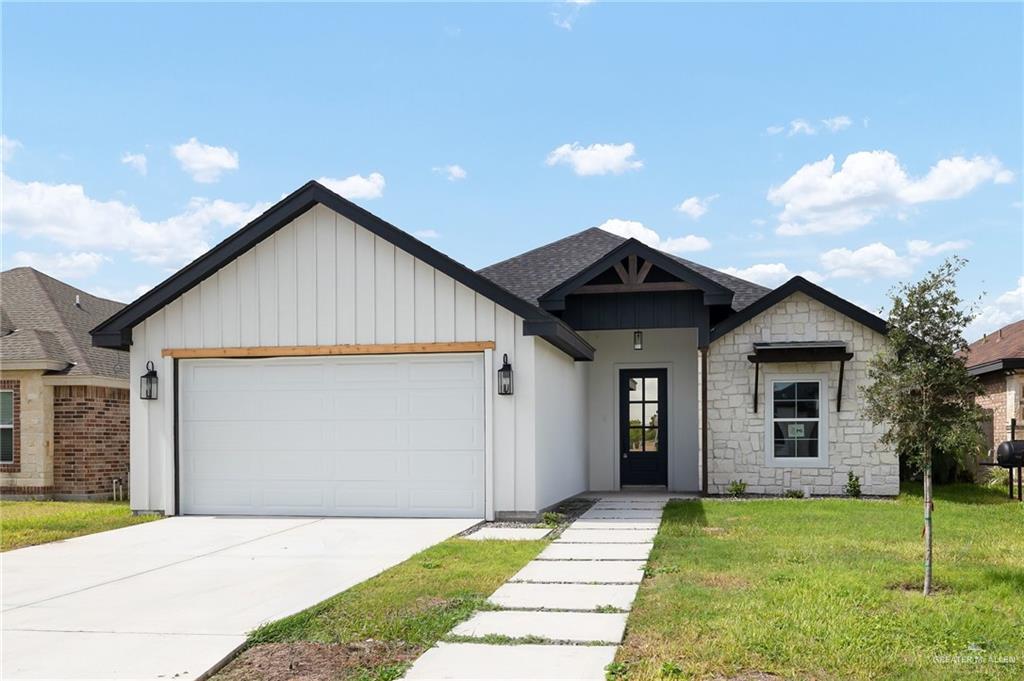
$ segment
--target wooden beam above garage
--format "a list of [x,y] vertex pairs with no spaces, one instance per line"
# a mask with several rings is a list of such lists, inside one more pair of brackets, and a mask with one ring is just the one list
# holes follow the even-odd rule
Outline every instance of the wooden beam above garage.
[[357,344],[335,345],[240,347],[218,348],[164,348],[161,356],[179,359],[276,357],[293,356],[297,357],[351,355],[455,353],[480,352],[495,349],[494,341],[475,341],[469,342],[414,343],[388,344]]

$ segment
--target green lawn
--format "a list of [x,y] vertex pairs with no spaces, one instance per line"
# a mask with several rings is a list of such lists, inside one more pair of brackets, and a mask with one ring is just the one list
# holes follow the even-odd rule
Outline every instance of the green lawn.
[[960,485],[937,488],[935,508],[935,576],[940,592],[926,599],[918,592],[922,580],[920,488],[908,487],[896,501],[841,499],[731,501],[702,499],[669,504],[612,675],[629,679],[701,678],[752,679],[759,673],[804,679],[1024,679],[1024,504],[1006,501],[1003,491]]
[[2,551],[40,544],[147,522],[161,518],[157,515],[132,515],[127,502],[68,502],[46,501],[0,501],[0,547]]
[[540,552],[547,541],[476,541],[454,538],[428,549],[377,576],[307,610],[259,628],[251,634],[246,651],[213,678],[217,681],[300,679],[306,681],[333,679],[388,680],[400,677],[408,664],[484,603],[486,597]]

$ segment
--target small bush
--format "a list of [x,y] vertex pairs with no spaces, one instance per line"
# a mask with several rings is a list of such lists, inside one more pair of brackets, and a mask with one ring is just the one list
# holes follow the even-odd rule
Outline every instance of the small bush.
[[565,516],[563,514],[555,512],[545,512],[542,516],[542,523],[549,527],[557,527],[565,520]]
[[983,467],[983,471],[979,475],[981,484],[988,488],[1005,490],[1008,486],[1008,480],[1009,470],[994,466],[990,467]]
[[850,471],[848,473],[848,480],[845,487],[845,491],[848,496],[857,498],[861,496],[861,487],[859,478],[852,473],[854,472]]
[[747,483],[741,480],[734,480],[729,483],[727,490],[728,494],[735,497],[743,495],[747,488]]
[[789,498],[799,499],[804,497],[804,492],[799,489],[791,489],[786,491],[785,496]]

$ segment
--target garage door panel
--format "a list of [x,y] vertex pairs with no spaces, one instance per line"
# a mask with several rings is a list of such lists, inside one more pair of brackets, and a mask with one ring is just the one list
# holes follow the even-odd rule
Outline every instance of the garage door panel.
[[421,355],[417,356],[290,358],[239,360],[183,360],[180,367],[182,509],[183,513],[482,517],[484,502],[484,404],[482,355]]

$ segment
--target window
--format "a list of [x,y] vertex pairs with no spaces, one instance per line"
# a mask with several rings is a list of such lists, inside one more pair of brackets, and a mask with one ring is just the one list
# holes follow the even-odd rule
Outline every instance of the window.
[[0,463],[10,463],[14,461],[13,401],[14,396],[13,391],[0,391]]
[[824,377],[773,377],[769,383],[768,408],[766,412],[767,427],[766,440],[767,458],[769,463],[787,466],[814,465],[825,465],[827,453],[827,402],[826,381]]
[[628,407],[629,411],[629,449],[630,453],[649,452],[657,452],[659,448],[659,393],[657,377],[638,377],[629,379]]

